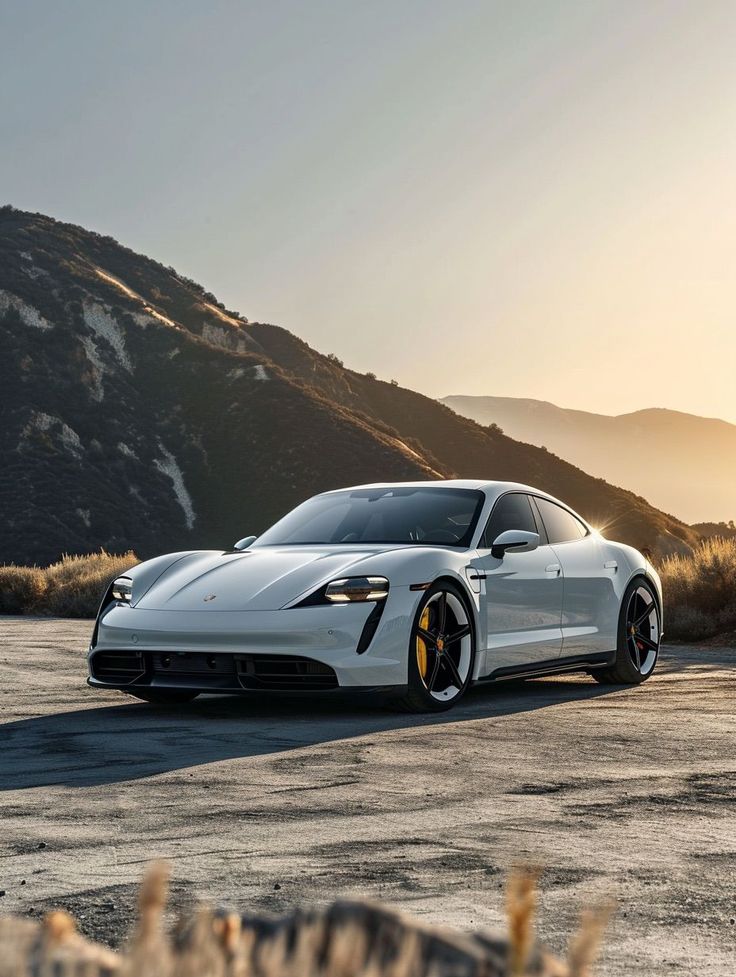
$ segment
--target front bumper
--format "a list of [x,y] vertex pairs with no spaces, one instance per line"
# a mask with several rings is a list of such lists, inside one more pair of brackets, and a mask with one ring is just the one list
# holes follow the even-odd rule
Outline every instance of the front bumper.
[[161,611],[112,604],[101,612],[94,645],[89,652],[89,684],[98,688],[171,688],[224,693],[270,689],[299,690],[386,688],[406,685],[408,636],[414,595],[408,595],[408,588],[396,588],[407,593],[390,593],[373,637],[362,653],[357,652],[375,604],[317,606],[273,611]]

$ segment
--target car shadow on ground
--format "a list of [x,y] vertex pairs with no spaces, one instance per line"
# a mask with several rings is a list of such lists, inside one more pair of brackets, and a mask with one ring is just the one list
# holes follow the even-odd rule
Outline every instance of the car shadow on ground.
[[14,721],[0,727],[0,791],[59,785],[83,787],[124,782],[219,761],[257,757],[386,731],[455,724],[532,712],[570,701],[582,702],[622,690],[603,686],[583,677],[577,680],[540,680],[473,687],[458,706],[446,713],[417,715],[398,712],[376,698],[342,692],[305,698],[264,695],[242,696],[204,696],[187,705],[156,706],[132,700],[124,701],[118,693],[100,693],[101,698],[110,696],[109,704]]

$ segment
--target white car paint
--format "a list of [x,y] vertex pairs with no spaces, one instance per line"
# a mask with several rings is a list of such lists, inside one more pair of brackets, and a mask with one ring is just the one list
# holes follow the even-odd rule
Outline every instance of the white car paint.
[[556,556],[547,544],[531,552],[509,552],[501,559],[492,557],[489,550],[481,550],[472,563],[485,574],[485,586],[482,591],[486,631],[485,658],[482,674],[487,674],[499,667],[521,666],[537,661],[553,660],[559,657],[562,645],[561,623],[563,596],[563,580],[560,571],[547,569],[551,563],[559,567]]
[[[615,651],[621,600],[632,577],[645,576],[661,600],[660,579],[642,554],[628,546],[608,541],[577,516],[588,532],[582,539],[551,545],[542,539],[537,549],[495,556],[481,541],[495,502],[508,493],[523,493],[565,505],[547,494],[517,483],[464,480],[400,483],[400,487],[466,488],[480,491],[485,499],[469,546],[402,544],[362,544],[254,546],[241,552],[201,551],[175,553],[144,562],[126,574],[132,581],[131,604],[103,600],[89,652],[91,685],[118,689],[128,684],[102,679],[95,672],[95,657],[102,652],[139,652],[178,654],[300,655],[332,667],[340,687],[393,687],[407,684],[412,627],[424,592],[413,588],[443,578],[454,581],[466,595],[477,639],[473,679],[501,677],[514,671],[565,663],[569,658]],[[374,636],[362,654],[355,651],[375,603],[295,606],[336,577],[373,575],[388,578],[390,588]],[[180,679],[151,678],[152,687],[163,688]],[[353,488],[324,494],[337,498]],[[357,489],[396,487],[384,484]],[[202,691],[219,691],[211,683]]]

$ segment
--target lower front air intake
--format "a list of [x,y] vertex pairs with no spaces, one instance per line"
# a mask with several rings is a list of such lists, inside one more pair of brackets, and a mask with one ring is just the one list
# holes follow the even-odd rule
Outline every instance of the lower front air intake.
[[338,688],[338,682],[336,674],[330,666],[304,657],[283,655],[273,656],[255,654],[253,655],[238,655],[236,659],[239,680],[243,688],[250,689],[295,691],[304,690],[326,690]]

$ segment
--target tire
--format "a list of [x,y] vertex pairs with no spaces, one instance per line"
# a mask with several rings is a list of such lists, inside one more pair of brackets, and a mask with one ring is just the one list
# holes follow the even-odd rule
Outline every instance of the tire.
[[415,615],[408,650],[408,688],[400,703],[402,709],[413,712],[440,712],[452,708],[462,697],[471,683],[475,658],[475,634],[472,611],[466,596],[459,586],[449,581],[440,581],[426,591]]
[[191,702],[197,697],[199,693],[182,690],[170,689],[144,689],[135,691],[129,690],[124,690],[131,696],[149,703],[166,705],[183,704]]
[[654,671],[658,658],[661,635],[661,617],[657,594],[645,578],[637,577],[628,585],[622,600],[619,620],[616,658],[612,667],[592,672],[593,677],[602,684],[636,685],[646,681]]

